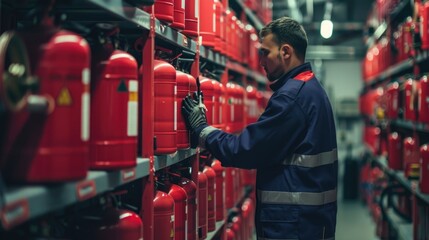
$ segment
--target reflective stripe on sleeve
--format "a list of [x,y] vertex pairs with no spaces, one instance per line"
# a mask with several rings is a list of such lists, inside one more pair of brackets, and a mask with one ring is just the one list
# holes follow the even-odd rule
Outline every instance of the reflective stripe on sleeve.
[[290,157],[286,158],[283,162],[283,165],[291,165],[311,168],[334,163],[338,158],[337,153],[337,149],[333,149],[332,151],[320,153],[321,154],[311,155],[307,155],[295,154]]
[[200,133],[199,138],[199,146],[203,148],[205,148],[205,144],[207,136],[212,132],[216,130],[220,130],[216,128],[211,126],[207,126],[209,127],[205,127]]
[[259,199],[261,203],[272,204],[285,204],[306,205],[310,205],[314,206],[323,205],[328,203],[335,202],[337,198],[337,189],[331,190],[319,193],[307,192],[288,192],[272,191],[268,191],[258,190],[257,194]]

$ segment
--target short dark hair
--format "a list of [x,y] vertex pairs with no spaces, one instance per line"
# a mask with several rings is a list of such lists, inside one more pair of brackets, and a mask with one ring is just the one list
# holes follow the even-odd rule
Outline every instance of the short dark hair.
[[283,44],[290,44],[294,48],[296,52],[298,57],[305,60],[305,57],[308,41],[306,33],[304,29],[301,24],[300,24],[295,20],[289,17],[281,17],[269,23],[261,29],[259,35],[261,39],[271,33],[273,33],[274,37],[273,39],[280,45]]

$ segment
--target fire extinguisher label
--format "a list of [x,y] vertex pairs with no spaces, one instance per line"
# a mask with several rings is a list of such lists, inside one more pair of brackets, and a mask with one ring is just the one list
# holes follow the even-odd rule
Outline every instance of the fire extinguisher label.
[[185,7],[185,0],[181,0],[181,8],[184,9]]
[[82,123],[81,130],[81,137],[82,141],[88,141],[89,139],[89,128],[90,108],[90,99],[89,88],[90,76],[90,72],[89,68],[85,68],[82,72],[82,82],[84,86],[84,91],[82,94],[81,116],[81,125]]
[[135,80],[130,80],[129,83],[129,99],[128,103],[127,124],[127,135],[130,136],[137,136],[137,131],[138,125],[137,121],[138,111],[138,82]]
[[217,4],[213,3],[213,33],[217,32],[216,31],[216,5]]
[[195,18],[199,19],[199,0],[195,0]]

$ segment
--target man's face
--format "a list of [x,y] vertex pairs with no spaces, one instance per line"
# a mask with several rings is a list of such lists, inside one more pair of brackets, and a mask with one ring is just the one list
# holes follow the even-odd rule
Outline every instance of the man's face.
[[262,38],[261,46],[259,50],[260,56],[260,64],[264,69],[266,73],[268,80],[272,82],[280,78],[285,72],[285,63],[280,51],[280,47],[273,38],[275,36],[271,33]]

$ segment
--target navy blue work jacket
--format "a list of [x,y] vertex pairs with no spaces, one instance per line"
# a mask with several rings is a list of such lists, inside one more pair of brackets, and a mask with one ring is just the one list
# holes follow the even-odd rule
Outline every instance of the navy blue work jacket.
[[338,166],[336,136],[334,118],[329,100],[323,88],[311,70],[310,64],[306,63],[293,69],[280,79],[270,86],[274,92],[268,103],[267,107],[257,122],[249,125],[238,135],[229,134],[209,126],[203,129],[200,134],[200,144],[221,161],[223,166],[251,169],[257,169],[256,189],[257,203],[255,221],[259,240],[290,239],[335,239],[335,233],[337,205],[336,199],[337,187],[337,170]]

